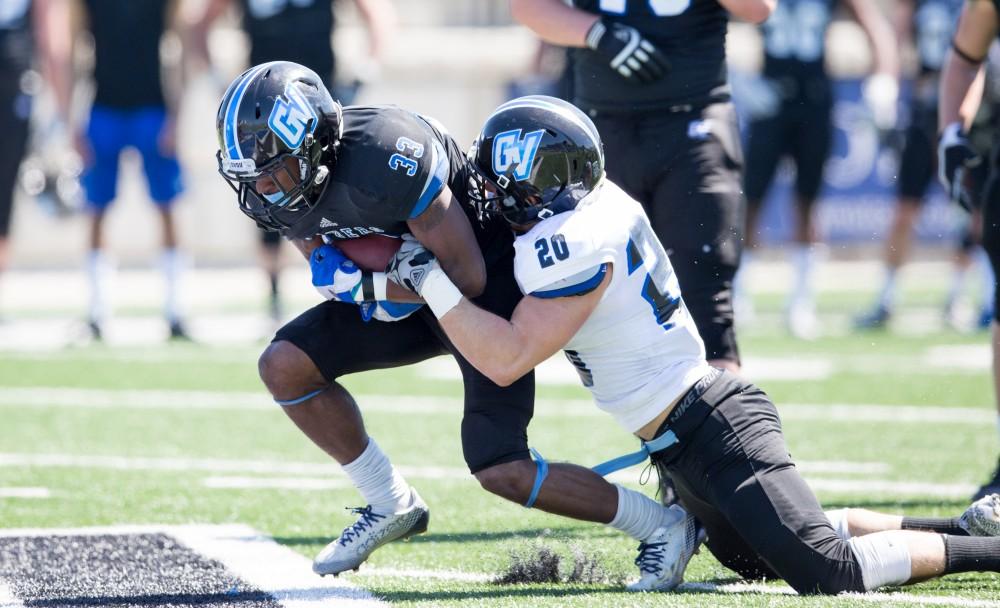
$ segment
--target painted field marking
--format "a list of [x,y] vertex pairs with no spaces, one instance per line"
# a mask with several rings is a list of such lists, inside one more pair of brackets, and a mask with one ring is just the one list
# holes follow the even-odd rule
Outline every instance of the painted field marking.
[[214,476],[203,479],[201,483],[205,488],[220,489],[271,489],[294,490],[328,490],[349,487],[353,487],[347,479],[314,478],[306,477],[286,477],[282,478],[270,477]]
[[0,498],[21,498],[34,499],[47,498],[51,497],[51,493],[48,488],[40,487],[0,487]]
[[9,586],[0,579],[0,608],[25,608],[24,604],[14,596]]
[[[272,461],[213,459],[100,456],[90,455],[0,453],[0,467],[22,467],[81,468],[142,471],[200,471],[212,473],[248,473],[277,475],[281,477],[260,479],[258,487],[324,490],[348,486],[343,480],[345,476],[336,464]],[[885,463],[843,463],[819,461],[813,471],[810,461],[796,465],[809,474],[805,479],[815,491],[834,494],[871,493],[932,496],[953,498],[970,495],[976,489],[974,484],[944,484],[876,479],[838,479],[813,477],[812,473],[833,472],[872,474],[890,470]],[[468,471],[461,467],[413,466],[396,466],[404,476],[411,479],[428,479],[475,483]],[[636,482],[641,470],[637,467],[608,476],[611,481],[629,483]],[[231,487],[241,487],[234,481],[221,481],[217,479],[210,487],[221,488],[226,483],[232,483]],[[295,477],[301,476],[308,476],[304,481]],[[249,486],[259,481],[246,481]],[[316,475],[319,479],[308,479]]]
[[[227,525],[130,525],[75,528],[46,528],[0,529],[0,537],[125,535],[132,534],[166,534],[200,554],[223,563],[227,569],[252,586],[270,595],[285,608],[315,608],[333,605],[351,608],[380,608],[388,605],[363,588],[353,585],[344,578],[320,577],[312,572],[310,560],[295,551],[277,543],[270,537],[244,525],[231,524]],[[0,581],[0,608],[25,608],[7,589],[8,599],[3,595],[5,588]]]
[[[207,410],[278,411],[278,407],[264,391],[201,391],[81,389],[54,387],[33,387],[29,388],[0,388],[0,407],[42,407]],[[995,423],[995,412],[989,408],[937,407],[933,406],[835,403],[827,404],[806,404],[782,403],[777,405],[782,418],[788,420],[847,421],[972,425],[977,426]],[[448,414],[459,416],[463,407],[461,399],[444,396],[405,396],[358,394],[357,399],[363,412],[380,412],[404,414]],[[536,399],[535,417],[598,417],[610,419],[607,414],[597,409],[590,399]]]

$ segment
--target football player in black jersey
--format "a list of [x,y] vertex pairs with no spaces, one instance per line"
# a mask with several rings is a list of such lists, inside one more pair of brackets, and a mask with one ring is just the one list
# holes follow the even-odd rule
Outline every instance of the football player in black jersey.
[[712,364],[738,371],[740,360],[733,327],[731,285],[740,257],[744,217],[741,173],[743,160],[734,112],[727,83],[725,41],[729,16],[756,23],[764,21],[775,7],[777,0],[572,0],[510,0],[512,15],[548,42],[572,48],[574,103],[592,118],[599,129],[607,152],[609,177],[644,205],[658,236],[666,248],[708,352]]
[[[939,76],[964,0],[901,0],[897,3],[898,35],[901,42],[910,42],[914,48],[918,62],[903,119],[904,139],[900,160],[896,205],[884,252],[884,277],[875,306],[856,319],[856,326],[862,329],[885,327],[892,316],[898,297],[898,272],[909,254],[915,226],[919,218],[928,189],[934,177]],[[979,251],[970,226],[961,239],[954,275],[945,307],[945,321],[951,320],[951,308],[961,289],[965,265],[960,261]]]
[[[164,312],[171,339],[189,339],[180,312],[179,289],[184,260],[179,244],[173,205],[183,190],[182,174],[176,151],[176,129],[181,89],[180,72],[169,69],[161,70],[160,41],[168,29],[182,30],[178,0],[76,0],[94,44],[93,76],[96,89],[87,122],[76,135],[76,145],[85,165],[82,180],[89,217],[87,269],[90,289],[89,328],[94,339],[100,339],[110,313],[109,288],[112,265],[105,251],[103,228],[107,211],[117,195],[119,160],[123,149],[131,147],[140,153],[150,195],[158,210],[162,228],[162,262],[166,286]],[[69,2],[60,1],[57,20],[71,23]],[[72,56],[67,52],[59,60],[65,65],[60,74],[72,74]],[[69,123],[69,107],[63,107],[64,120]],[[71,32],[70,25],[59,27]]]
[[357,511],[360,519],[318,555],[312,568],[319,574],[334,574],[357,567],[380,545],[426,530],[429,509],[366,432],[359,407],[337,379],[344,374],[410,364],[450,351],[456,357],[464,379],[465,409],[460,432],[466,464],[484,488],[506,499],[561,515],[604,524],[634,535],[634,525],[646,520],[654,528],[671,514],[655,501],[641,495],[620,505],[618,489],[587,468],[555,462],[545,471],[530,458],[526,430],[533,413],[534,378],[531,372],[503,389],[470,365],[450,344],[430,310],[380,272],[364,272],[348,262],[335,246],[337,241],[375,234],[411,239],[402,243],[401,253],[419,243],[433,252],[454,284],[481,307],[507,319],[522,297],[513,276],[513,235],[503,218],[480,218],[478,210],[468,199],[469,172],[464,152],[436,121],[393,106],[339,106],[314,72],[291,62],[269,62],[252,68],[232,82],[218,109],[219,171],[237,192],[241,210],[261,226],[289,237],[309,259],[314,285],[327,299],[282,327],[260,358],[259,367],[264,384],[294,423],[317,445],[338,461],[370,505]]
[[[978,199],[982,205],[982,242],[995,274],[1000,268],[1000,146],[994,144],[990,161],[990,175],[981,197],[975,197],[969,187],[968,176],[977,164],[986,161],[976,156],[965,133],[974,116],[973,104],[966,103],[969,93],[976,94],[973,86],[990,46],[1000,33],[1000,0],[967,0],[963,7],[958,26],[942,70],[939,94],[938,119],[939,130],[938,161],[939,176],[951,199],[969,210]],[[994,387],[998,413],[997,428],[1000,432],[1000,311],[997,306],[995,293],[993,322],[991,326]],[[993,477],[977,492],[976,496],[1000,493],[1000,460]]]
[[[51,40],[49,24],[50,0],[7,0],[13,3],[0,12],[0,130],[4,135],[0,139],[0,276],[6,270],[8,263],[8,241],[15,189],[20,164],[26,153],[33,93],[25,88],[26,74],[33,66],[36,55],[50,81],[52,69],[49,60],[53,55],[47,50]],[[40,52],[36,54],[36,46]]]
[[[238,5],[242,16],[242,26],[250,41],[249,65],[256,65],[270,61],[281,60],[293,61],[307,67],[319,75],[329,90],[336,91],[336,59],[332,39],[335,28],[334,2],[330,0],[277,0],[273,1],[249,0],[210,0],[192,28],[193,36],[192,45],[193,55],[201,59],[206,65],[210,63],[207,41],[210,27],[231,5]],[[374,71],[383,57],[395,19],[394,6],[387,0],[354,0],[369,30],[369,48],[368,71]],[[261,230],[262,262],[270,283],[270,312],[273,320],[278,321],[282,317],[279,292],[279,277],[281,266],[281,238],[277,232]],[[337,99],[343,103],[351,103],[343,99]]]
[[760,93],[769,93],[747,105],[751,114],[746,154],[745,192],[748,205],[746,236],[742,272],[747,271],[757,240],[758,221],[763,202],[782,156],[794,159],[796,171],[793,242],[789,248],[794,276],[786,308],[788,329],[796,338],[811,339],[817,335],[813,278],[819,252],[819,237],[813,224],[813,207],[822,184],[823,172],[833,138],[831,119],[833,104],[832,84],[825,67],[825,48],[826,34],[838,3],[847,8],[866,35],[871,45],[875,73],[866,81],[863,91],[877,126],[885,131],[894,127],[899,60],[892,28],[877,6],[869,0],[782,0],[769,20],[762,25],[764,56]]

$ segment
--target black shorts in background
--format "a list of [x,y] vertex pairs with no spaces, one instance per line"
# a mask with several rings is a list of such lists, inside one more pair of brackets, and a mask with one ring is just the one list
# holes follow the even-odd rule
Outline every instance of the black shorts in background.
[[824,167],[828,158],[832,143],[832,127],[831,123],[832,103],[828,96],[814,100],[798,98],[784,101],[775,115],[755,119],[750,122],[746,154],[745,193],[749,204],[760,204],[765,197],[781,160],[786,157],[791,158],[796,166],[795,191],[800,202],[813,203],[822,188]]
[[937,111],[936,102],[933,106],[915,99],[910,108],[910,122],[905,131],[903,148],[900,158],[898,193],[900,197],[913,200],[922,203],[929,187],[936,174],[936,149]]
[[664,111],[635,114],[614,114],[590,113],[604,141],[608,177],[644,206],[653,228],[668,254],[678,278],[683,296],[705,344],[708,360],[725,359],[739,363],[739,354],[734,331],[731,286],[740,259],[745,212],[741,174],[743,160],[734,107],[728,101],[682,111]]
[[0,72],[0,146],[0,238],[6,237],[9,233],[13,202],[19,168],[27,149],[31,100],[29,96],[22,92],[20,84],[20,72],[6,73]]

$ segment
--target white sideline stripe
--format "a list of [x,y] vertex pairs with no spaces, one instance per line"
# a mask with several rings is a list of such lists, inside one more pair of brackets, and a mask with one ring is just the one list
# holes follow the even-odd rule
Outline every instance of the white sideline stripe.
[[303,477],[272,478],[250,477],[233,477],[216,476],[203,479],[202,486],[215,489],[273,489],[296,490],[327,490],[348,487],[352,487],[348,480],[344,479],[313,478]]
[[52,494],[48,488],[40,487],[0,487],[0,498],[49,498]]
[[[0,467],[9,466],[62,467],[125,470],[193,471],[279,474],[327,475],[343,479],[343,473],[336,465],[294,462],[172,458],[144,458],[59,454],[0,454]],[[942,484],[872,479],[867,480],[815,478],[810,475],[806,480],[815,491],[838,494],[863,493],[875,493],[954,497],[967,496],[975,490],[974,484]],[[413,479],[429,479],[473,482],[466,469],[459,467],[417,467],[397,466],[404,476]],[[857,472],[850,463],[818,462],[818,471],[838,469],[848,472]],[[622,471],[608,477],[611,481],[634,482],[639,472],[636,467],[630,471]],[[885,463],[860,463],[864,472],[881,471]],[[797,465],[809,473],[810,462]]]
[[[260,410],[277,411],[278,406],[262,391],[200,391],[83,389],[48,387],[0,388],[0,406],[17,407],[129,408],[134,409]],[[804,404],[784,403],[777,406],[784,420],[907,422],[928,422],[977,426],[995,422],[995,412],[988,408],[941,407],[912,405],[856,404],[837,403],[829,404]],[[357,398],[363,411],[411,414],[461,414],[463,400],[450,397],[373,395],[359,394]],[[605,413],[597,409],[589,399],[538,399],[536,403],[535,416],[608,417]]]
[[14,596],[9,586],[0,579],[0,608],[25,608],[24,604]]
[[814,491],[839,494],[861,493],[866,494],[915,495],[930,496],[946,498],[966,498],[974,493],[979,486],[972,484],[939,484],[916,482],[898,482],[883,480],[853,480],[831,479],[818,479],[806,478],[807,482]]
[[[247,526],[246,525],[130,525],[77,528],[44,528],[0,529],[0,537],[121,535],[163,533],[171,536],[198,553],[221,562],[243,581],[268,594],[286,608],[317,608],[333,605],[354,608],[385,607],[386,603],[372,596],[367,590],[350,584],[347,580],[315,575],[307,558],[286,547],[280,545],[269,537]],[[25,608],[16,598],[12,604],[4,603],[4,587],[0,582],[0,608]]]
[[431,579],[449,581],[478,582],[490,582],[498,577],[483,573],[476,573],[451,570],[396,569],[390,568],[373,568],[364,567],[354,576],[370,576],[400,578]]
[[[193,471],[270,474],[281,474],[285,480],[290,475],[331,475],[342,479],[344,474],[337,464],[225,459],[216,459],[101,456],[95,455],[0,453],[0,467],[30,466],[51,467],[67,467],[130,470]],[[803,461],[795,465],[802,471],[812,473],[881,473],[890,471],[889,464],[877,462],[857,462]],[[425,479],[439,479],[472,480],[468,470],[460,467],[420,466],[396,465],[397,469],[406,477]],[[638,465],[630,470],[620,471],[608,477],[613,481],[635,481]]]
[[[834,597],[872,603],[906,603],[936,606],[955,606],[967,608],[997,608],[998,602],[991,600],[982,600],[961,598],[917,595],[903,592],[872,592],[870,593],[846,593]],[[677,588],[681,591],[690,591],[737,594],[797,595],[793,589],[785,585],[769,585],[758,583],[735,583],[720,585],[712,583],[684,583]]]

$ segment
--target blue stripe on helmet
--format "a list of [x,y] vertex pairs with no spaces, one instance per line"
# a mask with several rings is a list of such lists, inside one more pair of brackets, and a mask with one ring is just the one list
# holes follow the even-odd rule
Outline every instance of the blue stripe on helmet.
[[224,123],[225,153],[229,159],[243,159],[237,136],[237,126],[236,115],[247,87],[256,76],[273,62],[260,65],[245,74],[241,81],[237,83],[230,98],[226,111]]

